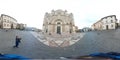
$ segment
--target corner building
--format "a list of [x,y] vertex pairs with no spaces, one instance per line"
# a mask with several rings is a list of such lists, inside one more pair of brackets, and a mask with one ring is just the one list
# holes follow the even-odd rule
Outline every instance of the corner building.
[[3,14],[1,14],[0,21],[0,28],[5,29],[16,29],[17,25],[17,20],[10,16]]

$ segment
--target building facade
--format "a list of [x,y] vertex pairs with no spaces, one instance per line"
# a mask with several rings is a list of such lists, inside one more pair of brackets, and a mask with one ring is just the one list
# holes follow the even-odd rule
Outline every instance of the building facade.
[[71,13],[67,13],[66,9],[65,11],[61,10],[55,10],[57,11],[52,10],[51,13],[46,12],[45,17],[44,15],[43,28],[43,33],[50,34],[61,34],[68,33],[66,34],[75,33],[76,28],[74,23],[73,14]]
[[2,26],[2,21],[0,17],[0,30]]
[[24,30],[25,29],[27,25],[22,23],[18,23],[17,25],[17,29]]
[[92,30],[103,30],[102,26],[103,24],[102,20],[100,20],[98,21],[92,25]]
[[117,19],[115,15],[110,15],[112,16],[108,16],[101,19],[104,25],[103,26],[103,30],[114,29],[116,29],[118,25]]
[[17,25],[17,20],[12,17],[9,16],[4,14],[1,14],[0,21],[0,28],[5,29],[16,29]]
[[111,16],[107,16],[102,18],[98,21],[92,25],[92,28],[95,30],[102,30],[115,29],[119,26],[118,25],[117,19],[115,15],[109,15]]

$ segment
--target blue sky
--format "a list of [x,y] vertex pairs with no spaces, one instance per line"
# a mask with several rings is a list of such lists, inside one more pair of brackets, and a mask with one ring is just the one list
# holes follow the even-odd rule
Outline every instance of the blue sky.
[[58,9],[67,10],[69,14],[70,13],[73,13],[74,17],[75,25],[79,27],[79,28],[88,27],[89,27],[94,23],[99,20],[103,17],[110,15],[116,15],[118,20],[120,19],[120,6],[119,8],[120,4],[120,0],[0,0],[0,14],[5,14],[11,16],[16,19],[19,23],[24,23],[28,25],[28,26],[35,27],[42,29],[43,20],[44,16],[45,13],[48,12],[50,13],[52,9],[56,10]]

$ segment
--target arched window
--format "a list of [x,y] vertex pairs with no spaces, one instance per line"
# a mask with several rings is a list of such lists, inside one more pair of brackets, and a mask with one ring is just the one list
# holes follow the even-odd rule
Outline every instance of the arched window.
[[111,20],[111,23],[113,23],[113,20]]
[[107,21],[106,22],[107,24]]
[[113,25],[110,26],[113,27]]

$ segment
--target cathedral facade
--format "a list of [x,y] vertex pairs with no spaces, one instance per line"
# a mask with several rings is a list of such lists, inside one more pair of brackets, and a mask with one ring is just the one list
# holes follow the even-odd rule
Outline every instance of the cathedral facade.
[[43,33],[46,34],[51,34],[49,35],[54,34],[63,34],[61,35],[68,34],[75,33],[76,27],[74,23],[73,14],[72,13],[68,13],[65,9],[65,11],[61,10],[55,10],[57,11],[53,10],[52,9],[51,13],[46,12],[44,17],[43,26]]

